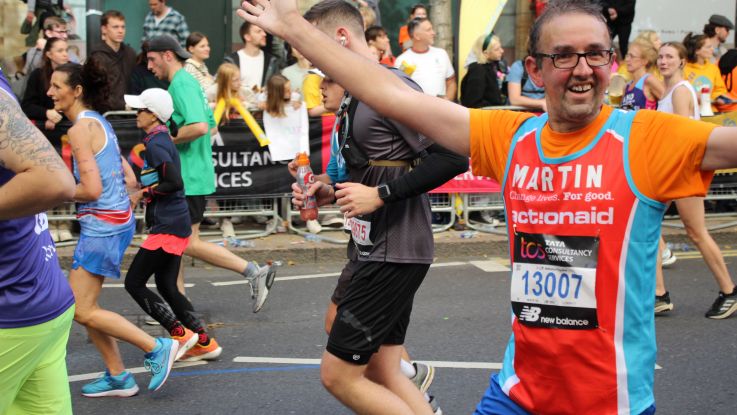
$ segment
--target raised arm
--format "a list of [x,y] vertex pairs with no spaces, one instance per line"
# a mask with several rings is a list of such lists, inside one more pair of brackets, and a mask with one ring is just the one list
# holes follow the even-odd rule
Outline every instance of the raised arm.
[[263,28],[270,33],[283,38],[300,51],[314,64],[357,98],[384,116],[398,121],[419,132],[452,151],[464,155],[469,155],[470,118],[468,110],[454,103],[418,92],[408,86],[399,78],[377,63],[351,52],[303,19],[298,10],[296,0],[254,0],[255,6],[249,2],[244,2],[238,13],[242,18]]
[[14,172],[15,176],[0,186],[0,221],[35,214],[49,209],[71,199],[74,192],[74,179],[58,155],[43,134],[27,119],[14,99],[0,91],[0,167]]

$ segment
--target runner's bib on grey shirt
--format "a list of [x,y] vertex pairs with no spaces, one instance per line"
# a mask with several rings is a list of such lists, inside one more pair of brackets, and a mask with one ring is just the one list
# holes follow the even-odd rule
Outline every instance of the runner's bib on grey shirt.
[[[387,204],[371,214],[354,217],[351,224],[352,242],[348,249],[349,259],[401,263],[432,263],[434,255],[434,244],[432,231],[430,202],[426,194]],[[351,120],[353,136],[353,140],[371,160],[403,160],[411,161],[433,143],[420,134],[399,123],[384,117],[363,103],[359,103]],[[362,168],[349,168],[350,181],[372,186],[389,182],[408,172],[408,167],[367,166]],[[392,71],[414,89],[422,90],[417,84],[404,74],[397,71]]]

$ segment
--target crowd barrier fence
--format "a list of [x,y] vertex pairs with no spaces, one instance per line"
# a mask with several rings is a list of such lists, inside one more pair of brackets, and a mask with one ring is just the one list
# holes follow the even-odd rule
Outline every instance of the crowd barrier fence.
[[[299,212],[293,208],[290,199],[292,178],[287,169],[287,161],[272,161],[267,147],[261,147],[253,134],[242,120],[236,119],[219,128],[219,135],[213,142],[213,158],[216,176],[216,191],[206,209],[205,216],[210,218],[231,217],[255,217],[264,225],[262,229],[237,230],[236,235],[241,238],[258,238],[276,232],[283,223],[290,232],[305,235],[309,233],[303,224],[298,224]],[[505,235],[506,231],[503,223],[488,223],[472,219],[473,212],[503,212],[504,206],[498,184],[489,178],[474,176],[470,171],[459,176],[430,193],[432,213],[441,213],[444,221],[433,225],[434,232],[442,232],[452,228],[459,219],[466,227],[478,231]],[[105,114],[116,133],[121,151],[138,175],[143,162],[142,153],[144,147],[141,141],[144,133],[135,126],[135,111],[117,111]],[[329,138],[334,116],[311,117],[309,138],[310,160],[313,171],[324,171],[330,156]],[[707,200],[737,200],[737,169],[717,173],[707,196]],[[74,220],[73,204],[49,211],[49,220],[54,222]],[[320,209],[321,214],[332,214],[342,216],[337,206],[325,206]],[[326,242],[345,243],[347,239],[320,235],[319,239]],[[711,230],[737,226],[737,221],[714,225]],[[216,236],[222,234],[217,230],[202,229],[201,236]],[[142,220],[145,213],[140,205],[135,210],[136,218]],[[665,226],[682,227],[680,223],[664,223]],[[57,244],[61,246],[77,243],[73,240]]]

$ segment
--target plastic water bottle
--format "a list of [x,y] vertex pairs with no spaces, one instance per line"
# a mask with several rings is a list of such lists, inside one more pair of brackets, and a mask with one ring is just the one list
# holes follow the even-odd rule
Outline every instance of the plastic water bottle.
[[322,239],[322,237],[316,234],[310,233],[308,233],[304,235],[304,237],[306,241],[315,242],[320,242]]
[[[297,183],[305,194],[309,188],[315,181],[313,173],[311,169],[309,159],[306,153],[299,153],[297,157]],[[303,221],[316,220],[318,216],[318,210],[316,196],[309,196],[304,199],[304,203],[300,211],[300,216]]]
[[477,231],[465,231],[460,234],[460,238],[465,239],[469,239],[474,237],[477,233]]
[[231,237],[224,239],[224,246],[235,247],[249,247],[247,248],[255,247],[255,243],[252,241],[248,240],[244,240],[232,237]]

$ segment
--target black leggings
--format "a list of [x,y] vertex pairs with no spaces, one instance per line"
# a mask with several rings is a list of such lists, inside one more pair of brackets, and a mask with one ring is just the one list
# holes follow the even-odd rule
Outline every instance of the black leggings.
[[[204,332],[204,327],[202,323],[194,314],[194,308],[187,298],[179,292],[176,284],[181,260],[181,256],[168,253],[160,248],[154,251],[141,248],[134,258],[125,279],[125,288],[142,309],[170,332],[177,326],[178,322],[196,333]],[[157,295],[145,286],[147,282],[154,273],[157,290],[164,298],[165,302]]]

